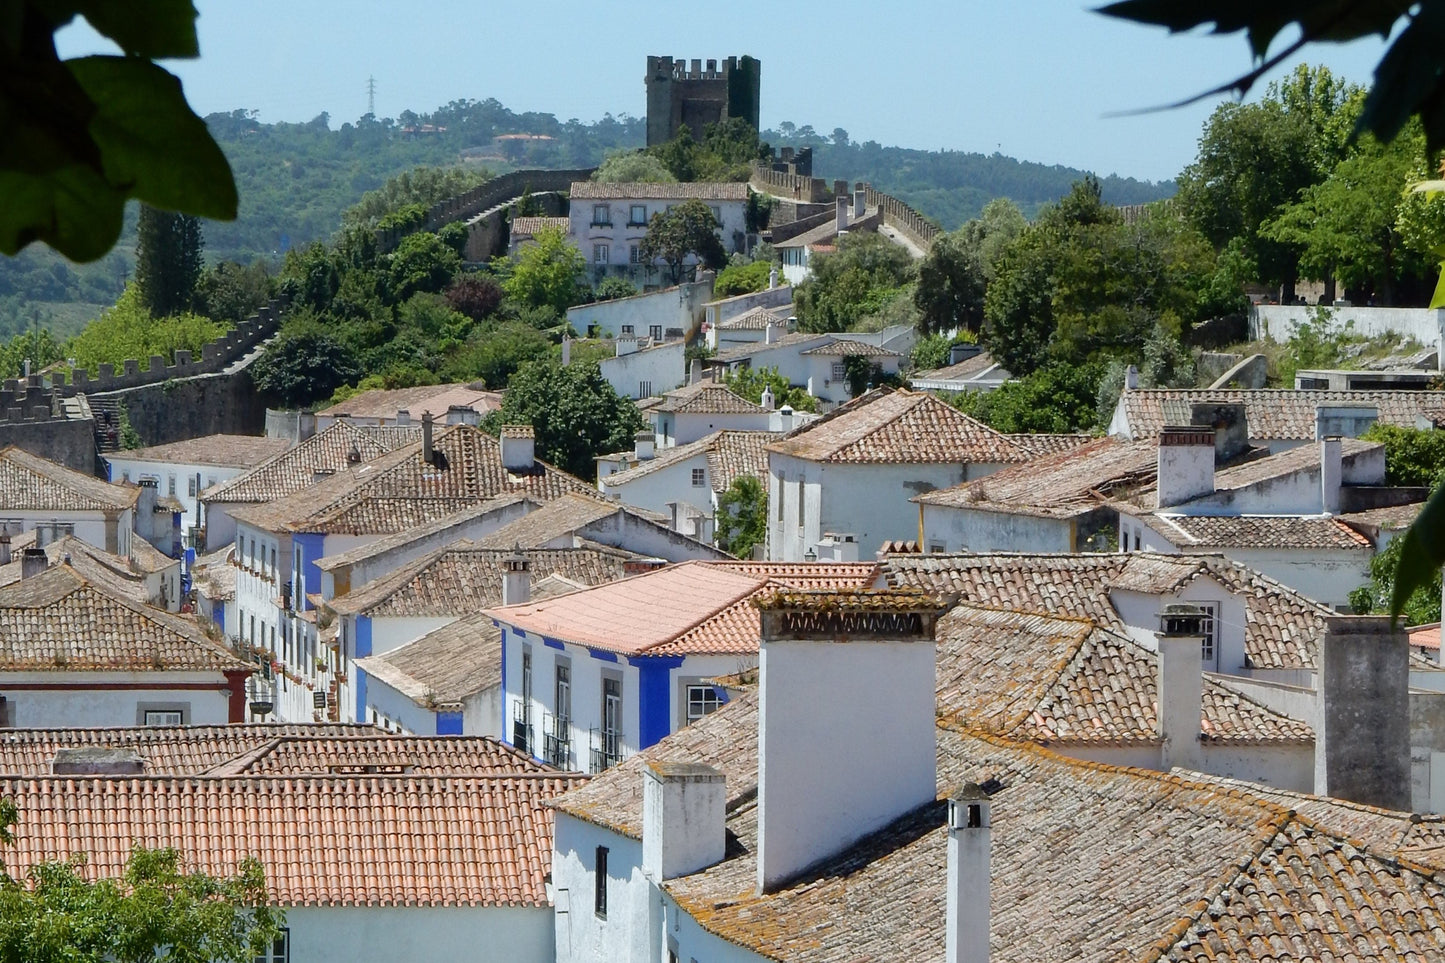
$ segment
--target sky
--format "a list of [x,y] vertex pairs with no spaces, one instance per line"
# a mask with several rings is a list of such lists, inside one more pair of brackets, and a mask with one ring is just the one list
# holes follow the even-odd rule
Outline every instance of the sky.
[[[1193,158],[1203,123],[1220,99],[1172,110],[1136,113],[1182,100],[1229,81],[1252,66],[1243,35],[1170,35],[1162,29],[1107,18],[1075,0],[792,1],[693,4],[627,0],[581,2],[464,0],[197,0],[200,59],[166,64],[182,79],[189,102],[199,114],[255,108],[263,122],[310,120],[326,110],[334,128],[367,112],[369,81],[374,78],[376,115],[394,117],[406,108],[424,113],[454,100],[495,98],[514,111],[539,111],[589,122],[609,113],[645,116],[644,59],[651,54],[704,59],[749,54],[762,60],[761,122],[765,129],[786,120],[826,134],[841,126],[856,141],[874,140],[890,146],[1006,154],[1020,159],[1156,180],[1173,177]],[[1358,83],[1368,83],[1385,45],[1372,39],[1309,49],[1304,58]],[[105,42],[81,23],[63,30],[57,41],[62,57],[105,51]],[[1280,77],[1297,58],[1269,76]]]

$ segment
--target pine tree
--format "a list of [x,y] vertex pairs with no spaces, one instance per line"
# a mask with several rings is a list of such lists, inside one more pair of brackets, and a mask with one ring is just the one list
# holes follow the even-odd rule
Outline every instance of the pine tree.
[[136,275],[142,302],[152,317],[160,319],[191,310],[194,292],[203,268],[203,239],[200,221],[197,217],[159,209],[142,204],[139,217]]

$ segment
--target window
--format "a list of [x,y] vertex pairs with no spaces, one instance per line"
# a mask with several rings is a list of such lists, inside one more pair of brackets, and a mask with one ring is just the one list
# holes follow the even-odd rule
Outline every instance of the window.
[[634,244],[629,246],[629,262],[634,265],[641,264],[642,259],[639,245]]
[[635,204],[630,206],[629,222],[629,226],[645,226],[647,223],[646,204]]
[[640,380],[638,390],[638,398],[647,398],[652,396],[652,384],[650,380]]
[[720,225],[722,220],[721,210],[720,206],[716,206],[714,205],[709,208],[716,222]]
[[620,678],[608,676],[602,679],[602,724],[600,730],[593,730],[596,740],[591,749],[591,767],[593,772],[601,772],[621,761],[621,747],[622,695]]
[[654,341],[661,341],[663,337],[663,325],[649,325],[649,337]]
[[1211,671],[1217,671],[1219,651],[1217,635],[1218,617],[1218,605],[1214,603],[1196,603],[1204,613],[1204,617],[1201,621],[1201,629],[1203,637],[1201,644],[1201,655],[1204,668]]
[[595,851],[594,866],[594,912],[598,917],[607,918],[607,873],[608,847],[598,846]]
[[620,326],[620,332],[622,336],[632,336],[634,333],[634,325],[630,324],[624,324]]
[[609,263],[609,244],[593,244],[593,263],[598,264],[605,264]]
[[14,704],[8,701],[6,697],[0,695],[0,728],[9,728],[14,727],[14,718],[13,716]]
[[172,497],[176,495],[177,488],[176,475],[171,473],[168,477],[168,494]]
[[693,468],[691,471],[691,479],[692,487],[697,488],[705,487],[705,468]]
[[533,743],[530,723],[532,692],[532,654],[530,646],[523,646],[521,653],[521,689],[520,700],[513,706],[513,745],[525,752],[533,752]]
[[183,724],[183,712],[179,710],[145,710],[143,714],[143,726],[178,726]]
[[796,495],[796,524],[800,531],[804,526],[804,486],[801,478],[795,483]]
[[780,475],[775,479],[776,499],[776,519],[780,524],[784,518],[784,508],[785,494],[784,481]]
[[564,661],[558,661],[555,665],[553,715],[550,731],[545,733],[545,757],[549,763],[559,768],[565,768],[570,765],[570,712],[571,708],[570,685],[570,665]]
[[189,497],[194,498],[197,496],[197,476],[192,475],[187,478],[187,492]]
[[605,204],[598,204],[593,206],[592,226],[611,226],[610,211],[609,205]]
[[263,948],[254,958],[254,963],[289,963],[289,928],[281,928],[268,948]]
[[831,366],[831,380],[835,382],[841,382],[846,380],[846,365],[842,362],[834,362]]
[[707,684],[695,684],[687,686],[686,724],[690,724],[721,707],[722,701],[715,687]]

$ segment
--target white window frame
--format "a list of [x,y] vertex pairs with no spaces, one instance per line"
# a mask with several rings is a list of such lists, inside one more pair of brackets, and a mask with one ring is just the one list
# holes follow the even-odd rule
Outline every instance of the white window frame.
[[697,488],[705,487],[706,483],[706,472],[705,468],[691,468],[691,481],[692,487]]
[[270,946],[263,948],[253,959],[253,963],[289,963],[289,928],[284,927],[279,929]]
[[142,713],[142,726],[179,726],[184,724],[184,712],[180,709],[145,709]]
[[843,382],[846,378],[846,366],[844,362],[840,361],[832,362],[830,370],[831,380],[837,382]]
[[632,204],[629,210],[629,226],[645,226],[648,222],[646,204]]
[[1201,624],[1202,635],[1201,648],[1201,658],[1205,671],[1218,671],[1220,651],[1220,643],[1218,630],[1220,622],[1220,604],[1216,602],[1194,602],[1204,614]]
[[593,264],[610,264],[610,246],[606,243],[593,243]]
[[720,708],[724,703],[714,686],[706,684],[687,684],[685,691],[685,725],[689,725]]

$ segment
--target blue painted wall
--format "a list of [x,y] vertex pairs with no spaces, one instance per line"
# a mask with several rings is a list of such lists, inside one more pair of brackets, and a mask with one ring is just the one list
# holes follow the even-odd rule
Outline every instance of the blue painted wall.
[[452,712],[440,712],[436,714],[436,735],[463,735],[463,716],[461,712]]
[[302,563],[302,597],[293,601],[298,611],[311,608],[304,597],[308,593],[316,593],[321,591],[322,583],[320,570],[315,563],[324,555],[324,545],[325,535],[318,533],[298,533],[293,536],[293,543],[300,547]]
[[672,670],[682,665],[684,656],[643,656],[629,658],[627,662],[638,669],[639,681],[639,748],[644,749],[655,744],[671,733],[671,690]]
[[[368,616],[358,616],[356,620],[355,649],[353,656],[353,667],[354,659],[369,656],[372,650],[372,619]],[[366,675],[363,671],[353,668],[356,678],[356,706],[355,715],[356,721],[364,723],[368,721],[366,711]]]

